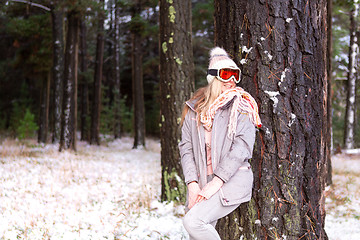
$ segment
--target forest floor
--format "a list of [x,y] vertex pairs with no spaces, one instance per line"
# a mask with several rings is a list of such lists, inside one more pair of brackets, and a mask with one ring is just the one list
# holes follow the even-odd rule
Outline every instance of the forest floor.
[[[102,146],[91,146],[79,140],[77,152],[66,151],[58,153],[58,146],[53,144],[39,145],[33,139],[23,142],[7,139],[0,140],[0,239],[53,239],[120,239],[124,240],[169,239],[179,240],[188,238],[181,221],[185,208],[173,204],[159,202],[161,188],[160,145],[159,140],[147,139],[147,149],[132,150],[133,139],[125,137],[120,140],[103,140]],[[327,212],[325,228],[330,240],[360,240],[360,154],[339,154],[332,157],[333,169],[333,185],[326,190],[326,206]]]

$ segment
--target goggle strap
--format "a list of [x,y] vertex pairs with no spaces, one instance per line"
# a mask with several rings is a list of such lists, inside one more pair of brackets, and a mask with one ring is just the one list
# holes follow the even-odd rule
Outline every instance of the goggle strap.
[[217,76],[218,74],[218,69],[208,69],[208,74],[213,76]]

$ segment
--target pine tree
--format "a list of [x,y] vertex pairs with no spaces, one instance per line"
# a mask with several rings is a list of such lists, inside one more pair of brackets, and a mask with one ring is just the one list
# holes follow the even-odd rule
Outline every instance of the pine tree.
[[162,191],[161,200],[173,200],[182,201],[185,196],[185,188],[184,184],[181,180],[183,175],[180,166],[178,144],[181,138],[180,122],[183,104],[189,99],[191,94],[194,90],[194,70],[191,35],[192,31],[191,26],[191,0],[169,2],[171,1],[161,0],[160,3],[160,90],[161,118],[160,123],[161,147],[162,185]]
[[218,222],[218,229],[223,239],[316,239],[327,239],[324,227],[325,210],[324,193],[327,156],[326,152],[327,128],[327,97],[326,54],[327,39],[326,30],[326,14],[327,4],[325,0],[309,1],[275,1],[247,0],[233,0],[225,1],[215,0],[215,44],[224,47],[235,59],[238,65],[241,66],[243,75],[241,85],[254,96],[258,103],[263,126],[258,133],[251,165],[254,173],[254,186],[252,199],[249,203],[243,204],[234,213]]
[[134,120],[133,129],[134,127],[134,141],[133,148],[145,147],[145,115],[144,96],[143,81],[142,58],[143,51],[142,48],[142,34],[144,30],[144,24],[142,19],[140,15],[141,11],[141,0],[137,0],[132,7],[132,17],[130,29],[131,33],[132,55],[132,94],[133,98]]
[[91,121],[91,127],[90,144],[95,144],[100,145],[100,140],[99,136],[100,132],[100,122],[101,100],[101,86],[103,71],[103,67],[104,45],[104,26],[105,14],[103,11],[104,4],[104,0],[100,0],[102,10],[99,11],[98,32],[97,31],[96,59],[94,77],[94,82],[93,91],[94,89],[93,98],[92,110]]

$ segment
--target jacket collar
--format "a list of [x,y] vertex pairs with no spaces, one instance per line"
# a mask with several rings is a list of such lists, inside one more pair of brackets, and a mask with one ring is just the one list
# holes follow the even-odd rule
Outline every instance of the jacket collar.
[[[195,112],[196,112],[195,107],[195,106],[198,101],[198,99],[190,99],[192,100],[188,100],[186,103],[191,110]],[[219,109],[224,110],[230,107],[234,101],[237,96],[233,96],[235,97],[233,98],[229,101],[223,106]]]

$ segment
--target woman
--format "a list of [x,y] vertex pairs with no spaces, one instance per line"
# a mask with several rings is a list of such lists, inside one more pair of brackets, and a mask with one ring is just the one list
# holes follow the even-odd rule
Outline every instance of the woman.
[[182,221],[192,240],[202,240],[221,239],[215,228],[217,220],[227,215],[237,208],[241,203],[249,201],[252,193],[253,174],[248,160],[252,157],[252,152],[255,139],[255,127],[261,127],[256,101],[246,92],[235,85],[240,81],[240,70],[235,63],[222,48],[217,47],[211,50],[207,80],[209,84],[205,87],[198,90],[190,100],[186,102],[183,112],[182,123],[182,139],[179,146],[183,171],[188,190],[186,207],[188,211]]

